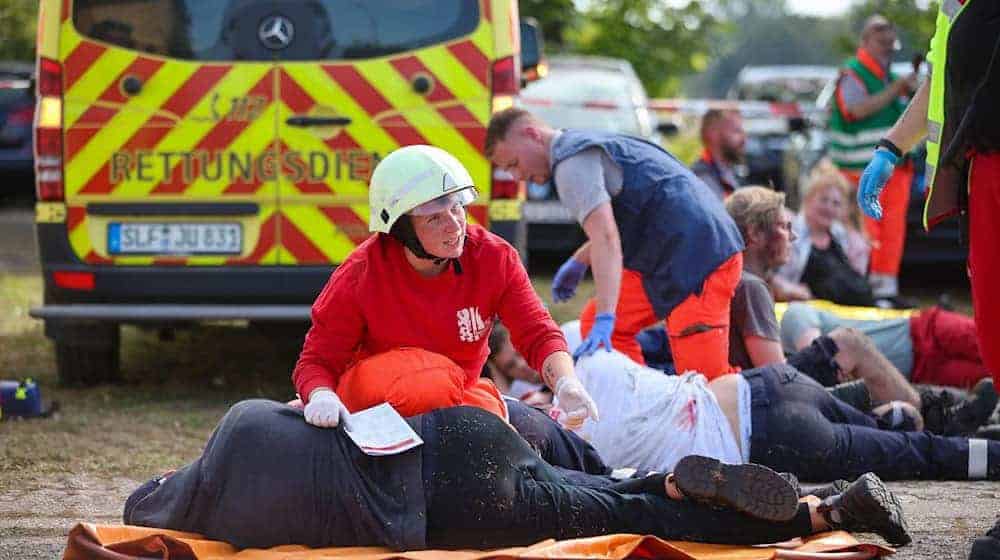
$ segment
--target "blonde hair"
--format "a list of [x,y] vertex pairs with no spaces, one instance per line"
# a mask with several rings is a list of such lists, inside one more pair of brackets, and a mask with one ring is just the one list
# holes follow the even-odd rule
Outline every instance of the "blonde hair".
[[860,212],[856,205],[852,203],[854,196],[853,188],[846,178],[835,164],[828,158],[823,158],[810,172],[803,195],[803,203],[807,203],[820,194],[831,188],[837,189],[844,199],[847,212],[844,221],[846,225],[860,232],[864,231]]
[[769,232],[783,217],[785,195],[766,187],[758,186],[741,187],[728,197],[725,203],[726,209],[737,225],[745,240],[749,239],[751,233],[755,231],[762,231]]

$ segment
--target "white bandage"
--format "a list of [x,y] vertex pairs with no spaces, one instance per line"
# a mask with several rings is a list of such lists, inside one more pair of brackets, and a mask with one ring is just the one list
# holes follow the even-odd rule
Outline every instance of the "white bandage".
[[968,476],[969,480],[976,479],[982,479],[986,478],[988,470],[988,445],[987,440],[981,439],[969,439]]

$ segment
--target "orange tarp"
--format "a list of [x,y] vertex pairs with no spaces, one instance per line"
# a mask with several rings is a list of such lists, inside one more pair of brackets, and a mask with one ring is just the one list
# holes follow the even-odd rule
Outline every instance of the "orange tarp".
[[223,542],[208,540],[197,534],[144,527],[80,523],[71,530],[63,560],[107,559],[126,560],[138,557],[178,560],[296,560],[334,558],[344,560],[372,560],[395,559],[423,560],[548,559],[598,559],[655,558],[671,560],[756,560],[825,558],[841,560],[868,558],[892,554],[892,549],[876,545],[860,543],[846,532],[837,531],[766,547],[718,545],[663,540],[648,536],[622,534],[562,541],[548,540],[531,546],[489,551],[451,551],[431,550],[397,553],[384,548],[362,547],[312,549],[295,545],[280,546],[265,550],[257,549],[239,550]]

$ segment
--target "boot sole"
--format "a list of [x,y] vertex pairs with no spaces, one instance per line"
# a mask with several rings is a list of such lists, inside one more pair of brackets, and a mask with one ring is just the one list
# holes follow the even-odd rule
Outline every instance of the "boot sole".
[[675,483],[687,498],[700,502],[725,506],[758,519],[775,522],[788,521],[795,517],[798,507],[798,495],[793,486],[776,472],[761,465],[752,464],[730,465],[709,457],[690,455],[680,460],[673,471]]
[[874,501],[868,505],[866,513],[876,518],[868,529],[881,535],[891,544],[895,546],[902,546],[910,543],[912,539],[908,533],[907,525],[902,513],[902,507],[897,497],[891,493],[881,480],[871,472],[862,476],[868,493]]

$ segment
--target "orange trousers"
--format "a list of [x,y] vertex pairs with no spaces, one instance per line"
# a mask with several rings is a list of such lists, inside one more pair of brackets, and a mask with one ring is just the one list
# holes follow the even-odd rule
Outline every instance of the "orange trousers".
[[[913,178],[913,164],[908,161],[902,165],[898,166],[890,177],[879,198],[883,211],[882,220],[875,220],[867,216],[863,217],[866,232],[872,244],[869,269],[870,274],[898,277],[905,244],[908,207],[910,199],[910,191]],[[843,174],[851,183],[855,195],[846,203],[854,205],[861,172],[844,170]]]
[[[731,302],[742,272],[742,253],[736,253],[705,278],[700,294],[692,294],[671,311],[665,320],[675,367],[679,373],[691,370],[701,372],[710,380],[721,375],[739,370],[729,364],[729,334]],[[640,364],[645,364],[640,347],[635,338],[639,331],[656,323],[657,318],[643,287],[641,273],[625,269],[623,273],[619,298],[616,308],[616,319],[612,340],[613,347]],[[581,334],[585,339],[593,326],[596,314],[596,299],[590,299],[581,313]]]
[[404,417],[422,414],[436,409],[463,405],[481,408],[507,421],[508,417],[507,408],[499,391],[489,379],[480,377],[470,381],[465,371],[451,360],[443,355],[412,347],[404,347],[391,350],[368,357],[352,365],[344,374],[337,385],[336,392],[346,407],[353,413],[386,402],[390,404]]

